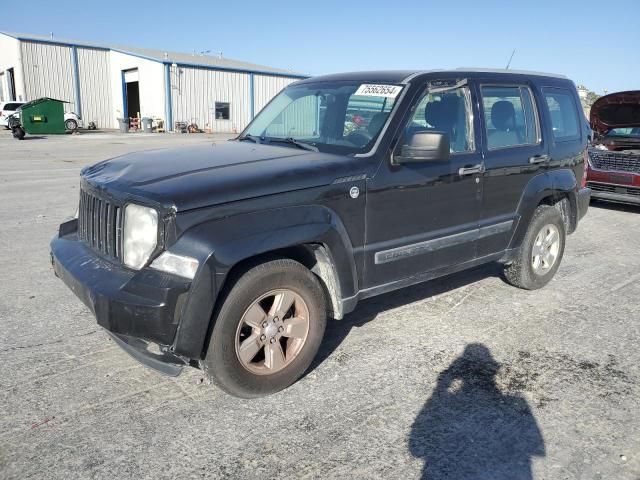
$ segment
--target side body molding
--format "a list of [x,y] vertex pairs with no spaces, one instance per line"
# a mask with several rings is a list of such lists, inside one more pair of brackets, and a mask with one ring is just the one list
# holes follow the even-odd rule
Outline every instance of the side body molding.
[[[215,304],[229,273],[234,266],[246,259],[272,251],[307,244],[318,262],[312,270],[319,276],[332,296],[334,314],[341,316],[343,312],[342,299],[356,296],[358,289],[358,274],[354,258],[354,249],[343,223],[328,207],[312,205],[279,208],[237,215],[203,223],[188,230],[170,249],[176,253],[197,252],[201,265],[192,285],[189,299],[182,309],[179,325],[173,347],[175,353],[192,358],[200,358],[203,350]],[[250,232],[246,225],[252,225]]]

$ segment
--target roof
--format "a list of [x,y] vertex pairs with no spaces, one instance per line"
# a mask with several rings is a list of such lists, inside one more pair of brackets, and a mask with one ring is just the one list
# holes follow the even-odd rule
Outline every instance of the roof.
[[298,72],[261,65],[217,56],[201,55],[135,47],[90,42],[57,38],[45,35],[17,33],[0,31],[0,33],[24,41],[30,41],[62,45],[93,48],[106,49],[143,58],[154,61],[165,63],[208,68],[246,72],[261,73],[282,76],[304,78],[308,76]]
[[40,97],[42,98],[35,99],[31,101],[24,103],[18,108],[23,109],[24,109],[35,105],[41,103],[48,101],[50,101],[62,103],[70,103],[70,102],[63,100],[56,99],[49,97]]
[[399,84],[408,82],[417,77],[425,75],[441,74],[449,76],[462,76],[477,77],[483,74],[510,76],[532,76],[552,78],[567,79],[567,77],[558,74],[518,70],[471,68],[458,68],[447,70],[387,70],[338,73],[308,78],[297,83],[310,83],[328,81],[349,81],[364,82],[387,83]]

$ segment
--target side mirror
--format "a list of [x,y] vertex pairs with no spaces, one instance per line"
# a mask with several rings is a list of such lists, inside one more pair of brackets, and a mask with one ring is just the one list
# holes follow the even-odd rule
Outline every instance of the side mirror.
[[409,144],[402,145],[400,151],[400,155],[395,155],[394,159],[394,163],[400,164],[409,163],[416,163],[432,161],[445,161],[449,159],[450,153],[450,144],[448,134],[441,132],[423,131],[419,131],[412,136]]

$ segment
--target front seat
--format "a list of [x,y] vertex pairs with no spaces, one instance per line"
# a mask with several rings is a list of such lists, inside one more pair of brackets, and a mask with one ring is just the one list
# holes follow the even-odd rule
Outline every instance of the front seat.
[[388,115],[389,114],[381,112],[373,115],[367,127],[367,131],[370,136],[373,137],[378,134],[384,123]]
[[497,148],[520,144],[521,143],[515,130],[515,110],[513,104],[508,101],[503,100],[494,103],[491,109],[491,119],[496,131],[492,132],[488,140],[489,148]]

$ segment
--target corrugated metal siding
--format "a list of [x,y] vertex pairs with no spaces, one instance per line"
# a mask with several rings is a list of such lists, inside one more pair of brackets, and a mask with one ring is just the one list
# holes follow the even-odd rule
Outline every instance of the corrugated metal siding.
[[283,137],[287,137],[291,136],[298,137],[314,137],[318,135],[319,106],[317,97],[312,96],[306,96],[296,100],[288,105],[269,127],[266,132],[266,136]]
[[292,78],[271,76],[259,75],[254,75],[254,100],[255,112],[256,114],[277,94],[285,87],[291,83],[296,81],[299,79]]
[[[242,131],[250,119],[249,90],[249,74],[225,72],[197,68],[177,67],[171,67],[173,121],[178,122],[196,123],[201,129],[211,129],[215,132],[233,133]],[[215,101],[230,103],[230,120],[215,120],[214,115]]]
[[80,97],[82,105],[82,116],[86,127],[90,121],[95,121],[99,128],[111,128],[115,117],[112,104],[109,52],[105,50],[84,48],[77,48],[80,89]]
[[70,47],[23,41],[21,45],[21,50],[27,100],[31,100],[45,96],[71,102],[64,105],[65,111],[75,111],[75,104],[73,80],[73,72]]

